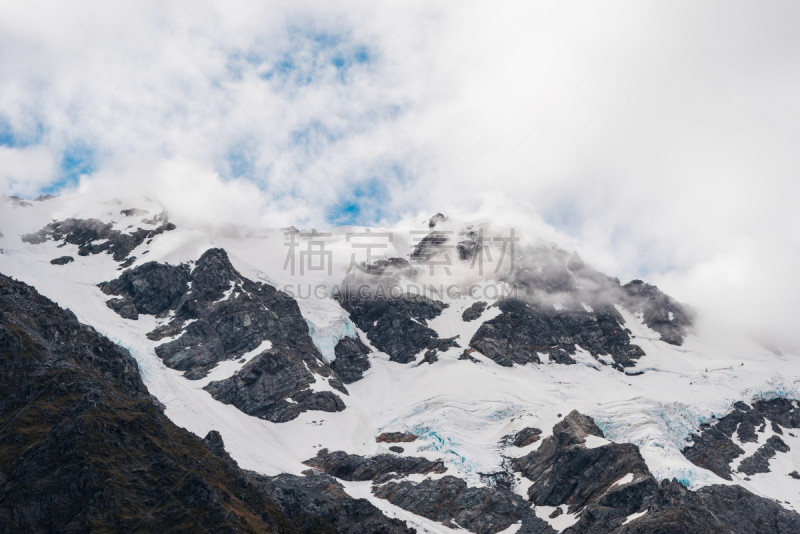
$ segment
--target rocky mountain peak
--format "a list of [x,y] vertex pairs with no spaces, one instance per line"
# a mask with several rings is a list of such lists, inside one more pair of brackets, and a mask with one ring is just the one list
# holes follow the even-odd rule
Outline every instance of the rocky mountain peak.
[[226,291],[231,289],[231,285],[242,281],[242,277],[231,263],[226,251],[221,248],[212,248],[204,252],[197,261],[192,272],[192,290],[203,294],[220,296]]

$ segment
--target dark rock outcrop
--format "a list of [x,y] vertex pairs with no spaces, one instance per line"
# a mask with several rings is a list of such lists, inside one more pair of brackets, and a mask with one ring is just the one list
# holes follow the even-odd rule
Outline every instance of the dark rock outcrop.
[[330,365],[343,383],[350,384],[363,378],[363,373],[370,368],[369,358],[368,355],[371,351],[361,340],[357,338],[344,337],[337,342],[334,350],[336,358]]
[[[439,223],[447,221],[447,217],[438,214],[431,218],[429,224],[430,232],[418,242],[410,255],[411,259],[418,264],[418,268],[429,267],[432,273],[439,267],[449,274],[449,267],[453,265],[455,259],[466,261],[472,260],[475,255],[483,250],[484,244],[483,228],[479,226],[468,226],[458,231],[452,230],[434,230]],[[491,236],[487,239],[491,242]]]
[[528,524],[517,532],[535,532],[552,534],[556,532],[541,519],[537,518],[527,502],[517,495],[503,488],[468,487],[464,480],[451,476],[445,476],[437,480],[427,479],[419,484],[407,481],[391,482],[373,488],[373,494],[413,513],[441,523],[452,528],[460,527],[478,534],[493,534],[501,531],[520,521]]
[[143,210],[135,208],[128,209],[120,210],[120,214],[127,217],[138,216],[143,216],[149,214],[148,210]]
[[514,364],[541,363],[538,353],[546,353],[552,361],[565,364],[575,363],[572,357],[576,352],[576,347],[580,347],[590,352],[593,356],[611,355],[617,369],[634,366],[635,361],[645,354],[641,348],[631,344],[629,334],[621,325],[622,319],[613,307],[601,312],[562,310],[557,311],[554,307],[526,303],[517,299],[504,299],[497,304],[502,314],[482,324],[470,342],[470,347],[480,352],[500,365],[509,367]]
[[[170,311],[174,311],[190,288],[191,279],[189,266],[184,264],[176,266],[154,262],[148,262],[136,268],[126,271],[118,278],[109,282],[104,282],[98,285],[105,294],[123,297],[106,302],[108,306],[124,317],[131,319],[137,319],[139,314],[153,315],[161,317]],[[129,310],[126,316],[119,312],[123,309]]]
[[[697,532],[791,534],[800,531],[800,516],[767,499],[759,497],[738,486],[708,486],[693,493],[675,480],[656,482],[635,445],[610,443],[587,447],[589,436],[603,437],[603,433],[591,418],[574,411],[554,426],[552,436],[543,439],[537,450],[512,462],[512,468],[531,481],[528,493],[533,504],[557,507],[563,513],[577,514],[578,522],[566,529],[565,534],[628,534],[651,533],[688,534]],[[403,509],[453,528],[462,528],[477,533],[495,533],[521,521],[520,533],[554,533],[553,529],[535,515],[529,504],[510,490],[515,481],[509,473],[493,473],[480,476],[488,487],[469,487],[463,479],[449,475],[416,483],[401,479],[411,473],[444,472],[444,466],[431,471],[428,460],[387,455],[368,458],[322,450],[319,455],[305,463],[343,480],[372,480],[373,494]],[[524,435],[540,435],[532,429]],[[774,439],[770,446],[780,446]]]
[[77,219],[71,218],[50,223],[36,233],[22,236],[22,241],[33,244],[43,243],[50,239],[79,246],[79,255],[84,256],[106,252],[113,255],[114,260],[120,262],[124,261],[132,251],[146,240],[165,232],[176,229],[175,225],[167,221],[166,212],[150,221],[143,221],[147,224],[158,226],[153,229],[138,228],[131,233],[124,233],[119,230],[115,230],[112,223],[104,223],[97,219]]
[[406,295],[399,298],[386,298],[360,295],[354,292],[344,291],[336,296],[342,307],[349,312],[351,320],[366,334],[370,342],[378,349],[388,354],[391,360],[400,363],[410,363],[424,349],[437,349],[442,342],[435,331],[427,327],[427,321],[436,318],[448,305],[422,296]]
[[[272,345],[253,357],[230,378],[208,384],[205,389],[221,402],[234,405],[245,413],[275,422],[289,421],[308,410],[332,412],[345,410],[345,403],[333,391],[312,391],[310,385],[320,380],[326,381],[336,390],[347,393],[336,374],[323,360],[308,334],[308,328],[295,299],[267,284],[253,282],[243,277],[232,265],[223,249],[209,249],[199,258],[191,272],[186,265],[173,266],[151,262],[125,272],[116,280],[99,284],[106,294],[122,297],[108,302],[108,306],[124,317],[135,319],[141,313],[164,317],[172,313],[171,320],[148,334],[149,339],[157,340],[170,336],[177,338],[156,347],[156,353],[168,367],[184,371],[187,378],[200,379],[222,360],[234,360],[268,342]],[[353,372],[363,363],[352,363]]]
[[453,338],[437,339],[432,341],[425,352],[423,359],[424,363],[432,364],[438,361],[438,354],[446,351],[452,348],[460,348],[454,336]]
[[727,480],[732,480],[729,464],[737,457],[744,454],[744,450],[733,442],[722,430],[708,425],[701,428],[702,433],[698,436],[693,436],[693,444],[682,451],[683,455],[693,463],[710,471]]
[[[553,427],[553,435],[545,438],[537,449],[513,463],[513,469],[534,482],[527,492],[534,504],[550,506],[569,505],[569,513],[574,513],[594,500],[629,502],[629,513],[635,512],[643,496],[655,490],[657,483],[650,473],[637,447],[631,444],[612,443],[592,448],[585,447],[586,436],[591,435],[602,437],[602,433],[591,418],[573,411]],[[623,483],[627,476],[631,479]]]
[[481,301],[479,301],[474,303],[462,313],[462,318],[465,322],[469,322],[478,319],[486,308],[488,303]]
[[264,476],[242,471],[226,451],[220,433],[212,431],[202,440],[171,422],[149,395],[131,355],[25,284],[0,276],[0,371],[5,379],[0,382],[0,529],[7,534],[27,532],[180,532],[265,533],[410,534],[415,532],[396,519],[389,519],[366,500],[351,498],[333,478],[323,474]]
[[306,465],[313,467],[340,479],[350,481],[357,481],[376,480],[391,474],[402,476],[413,474],[443,473],[447,470],[441,461],[431,461],[424,458],[416,457],[398,456],[387,454],[382,454],[371,457],[366,457],[348,454],[342,451],[330,452],[326,449],[321,449],[315,457],[305,461]]
[[73,261],[75,259],[71,256],[62,256],[49,261],[53,265],[64,265]]
[[415,441],[417,438],[417,436],[411,433],[391,432],[383,433],[377,436],[376,442],[381,443],[406,443]]
[[638,534],[653,533],[686,534],[702,532],[743,534],[753,532],[776,534],[800,533],[800,515],[768,499],[756,496],[740,486],[714,485],[691,491],[675,480],[657,483],[647,468],[637,448],[633,445],[612,443],[590,448],[583,443],[588,435],[602,436],[602,432],[589,417],[573,412],[553,427],[553,435],[544,439],[537,450],[514,462],[513,466],[533,482],[528,491],[533,503],[551,506],[567,506],[568,513],[579,513],[578,522],[564,531],[568,534]]
[[430,228],[434,228],[438,223],[448,220],[446,219],[448,218],[441,213],[437,213],[429,219],[428,224],[429,229]]
[[255,357],[230,378],[209,383],[204,389],[221,402],[234,405],[242,412],[274,422],[286,422],[292,420],[305,411],[314,410],[326,412],[336,412],[345,410],[345,404],[338,395],[329,391],[314,392],[308,387],[318,379],[303,366],[304,360],[291,351],[277,349],[273,348]]
[[0,203],[10,202],[12,206],[13,205],[19,207],[29,207],[33,205],[22,198],[16,195],[8,196],[0,194]]
[[[560,364],[573,364],[577,348],[583,348],[604,364],[609,363],[621,371],[634,365],[645,352],[631,341],[631,332],[624,326],[625,320],[617,307],[641,316],[646,325],[660,333],[663,341],[680,345],[692,322],[692,312],[653,286],[635,280],[623,287],[618,280],[595,271],[578,257],[547,243],[510,251],[505,249],[506,243],[517,239],[510,230],[508,236],[493,236],[491,242],[502,241],[504,249],[497,252],[496,262],[515,260],[516,264],[500,282],[511,291],[494,305],[500,307],[500,315],[482,324],[471,340],[463,359],[469,359],[470,349],[481,353],[503,366],[540,362],[539,354],[548,354],[549,360]],[[410,255],[411,263],[405,262],[401,268],[392,268],[383,260],[361,270],[366,276],[348,275],[338,296],[342,305],[376,348],[389,354],[392,360],[404,363],[410,362],[424,350],[433,350],[436,333],[427,327],[427,321],[439,314],[441,310],[420,309],[439,304],[421,297],[400,296],[388,289],[400,290],[405,282],[414,280],[421,269],[438,267],[447,271],[454,261],[469,262],[474,267],[478,251],[490,261],[489,249],[485,250],[484,228],[468,226],[460,230],[432,230],[417,244]],[[488,304],[477,301],[461,315],[464,321],[477,320]],[[424,354],[424,362],[434,363],[441,349]]]
[[662,481],[656,493],[648,501],[646,514],[615,530],[601,530],[603,518],[598,517],[594,523],[586,522],[586,528],[574,528],[584,523],[583,514],[580,523],[568,531],[582,534],[612,532],[623,534],[650,534],[654,533],[687,534],[703,533],[714,534],[789,534],[800,532],[800,516],[795,512],[782,508],[779,504],[753,494],[740,486],[717,485],[704,487],[693,493],[674,479]]
[[416,530],[407,528],[404,522],[388,518],[376,507],[364,499],[355,499],[346,493],[341,483],[329,475],[311,470],[304,471],[304,477],[285,474],[269,477],[250,471],[240,472],[238,465],[226,451],[220,433],[211,430],[203,441],[207,448],[225,463],[229,470],[238,474],[242,487],[252,487],[276,505],[292,524],[296,531],[305,534],[315,534],[319,532],[334,532],[338,534],[370,534],[374,533],[391,534],[413,534]]
[[277,530],[270,525],[291,527],[277,507],[226,474],[224,465],[208,452],[198,438],[171,423],[152,402],[139,375],[136,362],[128,352],[107,340],[28,286],[0,275],[0,368],[4,379],[0,383],[0,470],[5,480],[0,487],[0,524],[3,532],[155,532],[200,531],[213,525],[218,532],[266,532]]
[[660,333],[663,341],[675,345],[681,345],[693,321],[693,315],[689,310],[672,298],[662,292],[655,286],[647,284],[640,280],[634,280],[622,286],[624,293],[623,306],[631,312],[641,312],[644,323],[652,329]]
[[531,427],[527,427],[518,432],[515,436],[513,440],[513,445],[517,447],[524,447],[533,443],[539,441],[542,431],[539,429]]
[[450,241],[448,232],[442,232],[434,230],[424,237],[416,244],[414,249],[410,255],[411,259],[417,262],[424,263],[431,265],[440,265],[445,269],[453,264],[449,254],[445,247],[452,248],[452,245],[446,245]]
[[775,456],[776,452],[789,452],[790,448],[779,436],[772,436],[751,456],[741,461],[738,471],[742,472],[749,476],[759,473],[766,473],[770,472],[769,465],[769,460]]
[[[731,439],[735,432],[740,442],[758,443],[760,434],[769,422],[774,432],[782,434],[781,428],[800,428],[800,408],[796,407],[797,402],[782,398],[770,400],[760,400],[750,406],[740,401],[735,404],[731,412],[715,422],[702,424],[699,432],[690,436],[691,444],[683,449],[683,455],[694,464],[709,470],[728,480],[732,480],[730,463],[745,452]],[[772,437],[750,457],[741,461],[739,470],[749,475],[760,472],[769,472],[768,466],[769,460],[776,452],[784,452],[785,443],[776,436]]]
[[475,255],[484,254],[485,240],[486,239],[483,234],[484,228],[469,226],[462,233],[456,247],[460,261],[473,261],[473,267],[478,259]]
[[624,322],[613,306],[618,305],[634,314],[641,313],[644,323],[661,334],[661,339],[669,343],[680,345],[693,321],[693,314],[690,309],[661,292],[657,287],[635,280],[623,287],[617,279],[598,272],[588,265],[575,253],[570,253],[551,244],[540,244],[533,246],[522,247],[520,265],[507,279],[508,283],[516,287],[524,300],[548,305],[554,301],[559,302],[568,311],[584,312],[587,306],[599,315],[610,315],[618,322]]
[[354,499],[346,493],[342,484],[329,475],[309,470],[301,477],[285,474],[270,477],[249,473],[256,488],[279,506],[280,510],[288,517],[297,531],[303,534],[315,534],[323,532],[330,532],[340,534],[414,534],[416,530],[408,527],[403,521],[385,516],[380,510],[365,499]]

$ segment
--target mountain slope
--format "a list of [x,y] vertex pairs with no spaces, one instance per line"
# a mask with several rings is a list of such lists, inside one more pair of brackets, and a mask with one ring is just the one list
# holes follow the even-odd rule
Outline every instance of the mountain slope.
[[[327,513],[316,516],[308,501],[302,509],[285,512],[280,499],[271,500],[267,495],[274,491],[271,479],[251,480],[225,453],[218,433],[210,433],[205,442],[169,421],[148,393],[131,354],[76,320],[72,313],[65,311],[24,284],[0,274],[0,373],[4,378],[0,383],[0,532],[204,532],[357,532],[365,517],[373,517],[364,532],[407,532],[398,522],[389,520],[365,501],[359,503],[339,490],[339,495],[328,495],[335,480],[320,481],[306,494],[329,501]],[[306,485],[295,476],[280,482],[285,492]],[[348,511],[358,507],[356,515]]]
[[[442,217],[395,229],[337,228],[329,232],[238,228],[196,229],[190,221],[159,219],[138,219],[164,210],[148,199],[128,198],[101,203],[89,196],[75,195],[18,205],[8,202],[0,212],[0,271],[25,281],[130,352],[149,391],[164,405],[169,420],[206,440],[222,459],[229,458],[295,528],[311,528],[324,518],[328,528],[368,532],[394,518],[423,533],[627,532],[747,529],[791,534],[800,502],[800,436],[795,415],[800,394],[800,359],[776,355],[740,336],[721,341],[698,326],[696,312],[643,281],[624,283],[594,270],[574,253],[530,237],[516,245],[513,270],[495,269],[513,233],[484,221],[462,223]],[[597,429],[573,443],[565,437],[565,415],[575,411],[592,419]],[[300,267],[312,254],[325,268]],[[385,244],[369,261],[364,249]],[[335,396],[335,404],[316,403],[314,399]]]

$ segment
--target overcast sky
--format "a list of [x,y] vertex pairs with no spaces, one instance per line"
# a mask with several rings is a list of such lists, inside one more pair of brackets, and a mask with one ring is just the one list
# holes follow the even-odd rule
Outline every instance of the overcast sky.
[[800,5],[796,2],[590,1],[486,2],[407,0],[400,2],[120,1],[0,2],[0,189],[27,197],[80,189],[106,195],[118,191],[144,191],[160,199],[174,214],[204,222],[328,227],[342,224],[389,225],[439,212],[467,220],[485,216],[525,228],[580,253],[589,262],[624,281],[640,277],[703,309],[716,323],[747,330],[777,347],[800,347],[798,303],[800,263],[800,96]]

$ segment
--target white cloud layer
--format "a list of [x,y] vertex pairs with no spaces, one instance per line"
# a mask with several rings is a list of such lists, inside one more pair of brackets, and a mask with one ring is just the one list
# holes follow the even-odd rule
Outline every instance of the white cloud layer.
[[597,268],[626,280],[640,276],[702,309],[710,322],[749,332],[779,349],[800,347],[800,315],[792,297],[800,293],[800,165],[796,154],[800,139],[800,38],[795,30],[800,8],[796,2],[581,1],[507,2],[224,2],[218,1],[6,2],[0,5],[0,188],[33,197],[51,186],[145,191],[197,223],[322,227],[349,221],[380,225],[442,212],[464,220],[485,216],[526,228],[576,250]]

